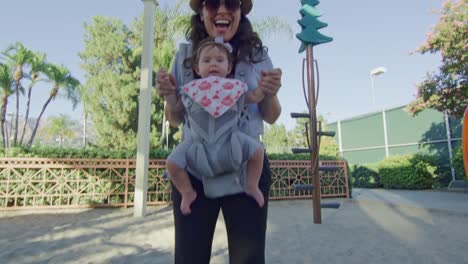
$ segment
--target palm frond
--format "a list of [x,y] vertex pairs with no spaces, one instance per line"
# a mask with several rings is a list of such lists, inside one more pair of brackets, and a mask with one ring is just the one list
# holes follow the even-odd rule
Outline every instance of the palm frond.
[[47,57],[46,54],[38,52],[33,52],[32,59],[31,57],[30,64],[30,75],[38,74],[40,72],[44,72],[46,69],[46,65],[47,65],[46,61]]
[[281,19],[277,17],[268,17],[266,18],[252,21],[252,25],[255,31],[259,34],[262,39],[271,36],[285,35],[287,37],[291,39],[293,38],[293,31],[290,25],[286,21]]
[[12,73],[11,69],[8,65],[4,64],[0,64],[0,93],[7,96],[11,95],[14,91],[13,84],[14,82]]
[[20,42],[16,42],[16,43],[9,46],[2,52],[2,54],[9,64],[14,65],[22,65],[30,62],[33,56],[33,52],[27,48],[21,43]]

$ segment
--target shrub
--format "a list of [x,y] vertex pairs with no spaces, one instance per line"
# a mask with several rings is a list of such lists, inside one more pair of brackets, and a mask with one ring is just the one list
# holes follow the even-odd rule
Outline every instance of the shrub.
[[395,189],[425,189],[432,188],[435,182],[436,175],[435,173],[436,167],[431,163],[433,159],[429,156],[425,155],[406,155],[404,156],[396,156],[388,158],[378,163],[378,173],[381,178],[381,182],[384,188]]
[[353,181],[353,186],[359,188],[375,188],[382,187],[380,176],[378,173],[376,168],[372,168],[371,166],[367,165],[353,165],[351,176],[354,182]]
[[462,149],[460,145],[455,151],[454,157],[453,161],[455,170],[456,171],[457,179],[462,180],[466,180],[465,167],[464,169],[463,158]]

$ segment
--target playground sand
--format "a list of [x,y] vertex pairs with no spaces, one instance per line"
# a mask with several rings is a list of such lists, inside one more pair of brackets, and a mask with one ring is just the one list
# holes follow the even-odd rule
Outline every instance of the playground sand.
[[[322,224],[313,224],[311,201],[298,200],[296,201],[276,201],[270,202],[266,253],[267,263],[430,263],[466,263],[466,232],[468,228],[468,215],[452,214],[412,207],[397,207],[374,202],[369,203],[346,200],[339,200],[342,204],[340,209],[322,209]],[[58,210],[51,211],[17,212],[0,212],[0,263],[173,263],[173,248],[174,238],[171,206],[149,207],[147,216],[143,218],[133,218],[133,209]],[[228,263],[226,235],[222,217],[219,217],[212,252],[212,263]]]

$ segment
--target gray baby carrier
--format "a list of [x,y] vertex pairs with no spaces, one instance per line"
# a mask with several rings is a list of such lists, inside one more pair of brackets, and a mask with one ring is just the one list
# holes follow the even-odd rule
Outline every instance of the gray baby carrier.
[[[184,152],[187,165],[186,169],[193,175],[201,177],[204,187],[205,195],[212,198],[244,192],[247,160],[260,145],[260,144],[238,129],[242,121],[241,114],[245,113],[245,107],[244,102],[245,96],[241,96],[235,104],[221,116],[217,118],[212,117],[204,108],[182,92],[181,97],[186,110],[185,121],[184,139],[178,147]],[[184,84],[190,82],[193,78],[192,68],[182,67],[184,71]],[[187,55],[182,57],[190,56],[191,50],[189,45],[181,45],[181,52],[185,51]]]

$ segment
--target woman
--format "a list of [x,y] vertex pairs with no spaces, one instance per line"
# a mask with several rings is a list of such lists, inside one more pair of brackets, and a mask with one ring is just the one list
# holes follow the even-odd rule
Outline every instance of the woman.
[[[190,0],[190,6],[197,13],[192,16],[191,25],[187,32],[187,39],[191,44],[182,44],[175,58],[172,74],[168,74],[162,70],[159,71],[156,79],[159,95],[165,98],[174,98],[173,94],[180,94],[175,90],[194,79],[192,68],[192,54],[195,54],[200,41],[207,37],[217,37],[222,36],[225,42],[229,42],[235,55],[234,77],[247,83],[249,89],[253,89],[257,86],[263,90],[265,97],[260,103],[249,105],[246,118],[248,121],[242,130],[258,141],[263,131],[263,121],[273,124],[280,115],[281,107],[276,94],[281,86],[281,69],[274,69],[266,50],[257,34],[253,32],[252,27],[246,16],[251,10],[253,5],[251,0],[217,0]],[[270,182],[270,170],[266,154],[259,186],[264,196],[264,206],[260,208],[254,199],[244,193],[213,199],[205,197],[201,180],[203,175],[190,175],[191,186],[184,186],[183,182],[172,181],[177,188],[173,188],[173,202],[175,233],[175,263],[209,263],[211,254],[212,241],[216,223],[220,209],[222,210],[227,232],[230,263],[265,263],[265,244],[268,202]],[[179,97],[175,100],[168,100],[165,113],[172,126],[178,126],[184,119],[183,107]],[[181,194],[177,190],[189,189],[193,187],[198,195],[191,206],[191,214],[186,216],[180,212]],[[184,126],[183,133],[188,130]]]

